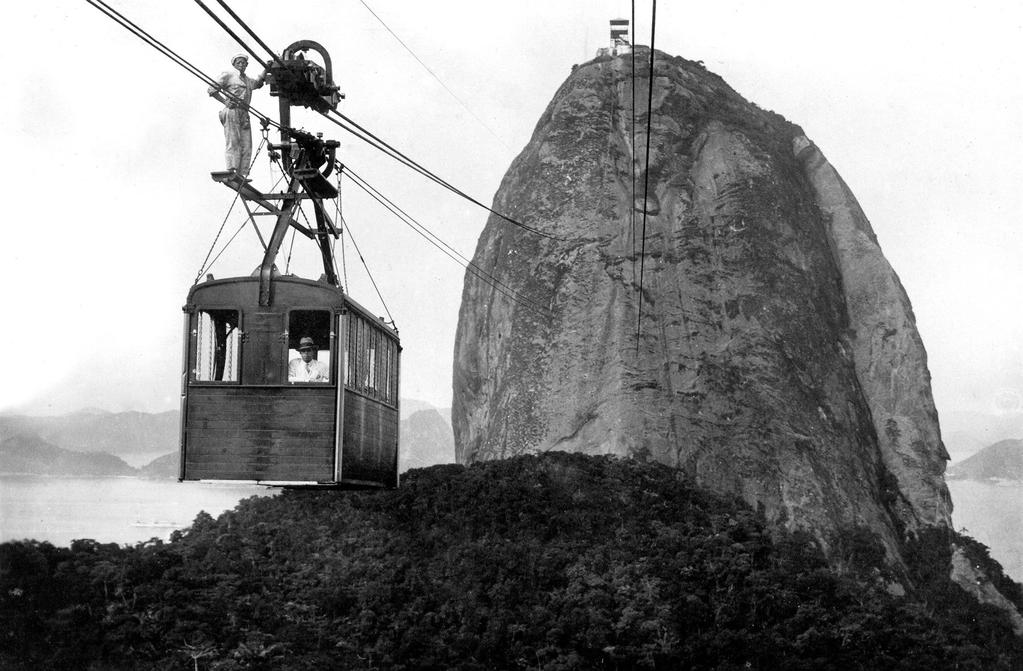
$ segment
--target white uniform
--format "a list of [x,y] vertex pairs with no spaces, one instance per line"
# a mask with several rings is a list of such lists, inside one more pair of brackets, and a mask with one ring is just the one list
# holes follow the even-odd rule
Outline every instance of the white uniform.
[[[217,80],[222,89],[234,97],[228,97],[225,106],[218,114],[224,128],[226,169],[233,169],[243,176],[248,174],[252,151],[251,127],[248,108],[253,90],[262,87],[264,83],[264,76],[253,79],[236,71],[222,73]],[[208,91],[212,95],[218,89],[211,87]]]

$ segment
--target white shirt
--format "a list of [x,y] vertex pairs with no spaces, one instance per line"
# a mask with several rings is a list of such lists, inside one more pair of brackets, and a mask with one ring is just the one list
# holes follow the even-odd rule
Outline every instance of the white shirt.
[[301,358],[297,358],[290,361],[288,367],[288,378],[290,382],[329,382],[330,376],[329,369],[326,363],[314,359],[306,363]]
[[[223,72],[217,80],[218,84],[234,98],[228,98],[226,104],[228,108],[234,108],[240,106],[249,106],[253,90],[262,87],[264,82],[263,74],[254,80],[244,74],[235,71]],[[218,89],[211,87],[207,90],[211,95]]]

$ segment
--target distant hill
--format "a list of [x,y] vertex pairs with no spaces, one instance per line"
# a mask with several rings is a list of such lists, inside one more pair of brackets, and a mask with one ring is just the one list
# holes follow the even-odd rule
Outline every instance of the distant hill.
[[446,463],[453,463],[455,459],[453,433],[449,422],[434,408],[416,412],[400,422],[400,456],[399,471],[403,472],[411,468],[418,468]]
[[425,410],[436,409],[436,407],[429,403],[415,399],[401,398],[400,401],[400,419],[406,419],[415,413]]
[[451,408],[447,407],[441,408],[424,401],[414,399],[402,398],[400,401],[400,417],[402,420],[410,418],[414,414],[426,410],[436,410],[450,426],[451,420]]
[[77,452],[60,448],[35,435],[27,434],[16,434],[0,441],[0,472],[58,476],[102,476],[135,475],[137,470],[116,456],[101,452]]
[[176,451],[157,458],[138,469],[140,475],[147,478],[162,479],[176,479],[179,475],[180,453]]
[[36,416],[14,415],[0,416],[0,439],[19,434],[35,434],[50,444],[68,450],[83,452],[105,452],[117,455],[127,455],[139,453],[162,453],[175,449],[178,440],[179,412],[147,413],[134,411],[114,413],[90,409],[69,414],[56,416]]
[[955,479],[980,480],[1001,479],[1023,481],[1023,440],[1002,440],[981,450],[972,456],[958,463],[951,465],[947,471],[947,477]]
[[[10,415],[0,416],[0,439],[7,448],[0,460],[0,471],[52,475],[138,475],[151,478],[176,478],[178,474],[178,451],[179,412],[173,411],[161,413],[127,412],[114,413],[96,409],[90,409],[60,416],[36,416]],[[400,471],[454,461],[454,447],[449,408],[439,409],[420,401],[402,399],[402,418],[400,424],[401,460]],[[148,453],[165,453],[137,470],[116,456],[144,455]]]
[[943,441],[954,462],[961,461],[985,447],[1000,441],[1010,439],[1023,439],[1023,413],[1011,413],[997,414],[959,411],[955,412],[942,413],[940,418]]
[[202,512],[187,531],[173,533],[171,543],[151,542],[130,547],[78,539],[68,549],[26,540],[0,544],[0,668],[12,671],[47,669],[435,669],[505,671],[533,669],[1004,669],[1023,668],[1023,643],[1002,611],[984,606],[948,580],[952,542],[962,546],[1005,592],[1019,598],[1019,586],[1006,580],[981,546],[946,529],[924,529],[911,557],[909,594],[894,597],[886,588],[883,548],[869,535],[853,529],[833,542],[844,558],[841,572],[830,571],[819,546],[807,535],[766,528],[762,516],[734,498],[690,486],[677,470],[664,465],[605,457],[549,453],[463,467],[450,465],[410,471],[399,490],[368,492],[287,491],[274,498],[249,498],[215,520]]
[[[53,416],[0,415],[0,440],[17,435],[35,435],[54,446],[78,452],[105,452],[120,456],[162,454],[176,451],[178,445],[180,417],[179,411],[148,413],[136,411],[112,412],[94,408],[88,408],[69,414]],[[409,467],[422,466],[453,461],[453,437],[446,440],[430,434],[441,431],[440,426],[429,429],[421,416],[408,435],[429,439],[416,449]],[[430,411],[438,413],[450,434],[450,408],[437,408],[431,404],[413,399],[400,399],[401,417],[403,421],[421,412]],[[450,457],[438,455],[445,454],[447,444],[452,445]],[[412,444],[403,440],[403,446]]]

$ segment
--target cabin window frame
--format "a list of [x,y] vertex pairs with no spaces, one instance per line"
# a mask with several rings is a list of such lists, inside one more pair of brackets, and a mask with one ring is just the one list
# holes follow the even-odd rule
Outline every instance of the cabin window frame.
[[[188,385],[207,385],[224,386],[241,385],[245,335],[244,324],[245,312],[242,308],[236,305],[230,306],[216,306],[196,307],[189,317],[189,336],[191,341],[188,374]],[[237,322],[234,335],[228,335],[228,347],[233,346],[234,351],[233,366],[234,380],[200,379],[200,358],[202,346],[201,326],[203,313],[222,312],[235,312]]]
[[[335,323],[337,319],[337,311],[331,308],[326,308],[321,305],[306,306],[296,305],[287,308],[284,312],[285,319],[284,323],[285,327],[283,342],[284,353],[283,360],[284,370],[283,374],[284,386],[293,387],[326,388],[337,388],[339,379],[337,360],[338,340]],[[296,312],[321,312],[327,315],[326,325],[328,342],[326,348],[319,348],[318,352],[328,351],[329,359],[328,363],[329,377],[328,382],[292,381],[288,379],[288,367],[291,361],[290,357],[293,350],[290,346],[292,322],[292,314]],[[301,338],[301,333],[296,337]]]
[[347,310],[345,326],[344,375],[342,382],[345,389],[393,408],[398,408],[398,359],[401,345],[386,329],[356,310]]

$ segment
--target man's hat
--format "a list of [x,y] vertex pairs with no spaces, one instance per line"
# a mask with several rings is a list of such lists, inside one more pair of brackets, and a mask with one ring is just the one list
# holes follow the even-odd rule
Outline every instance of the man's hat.
[[310,337],[304,337],[300,339],[298,351],[309,350],[316,350],[317,348],[314,340]]
[[231,62],[232,64],[239,59],[243,59],[247,62],[249,59],[248,55],[244,53],[238,53],[232,57]]

